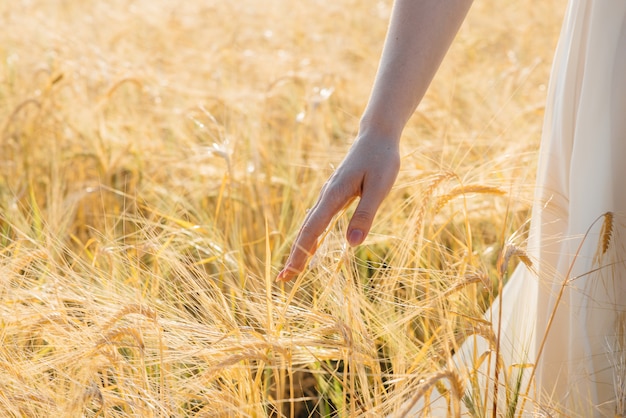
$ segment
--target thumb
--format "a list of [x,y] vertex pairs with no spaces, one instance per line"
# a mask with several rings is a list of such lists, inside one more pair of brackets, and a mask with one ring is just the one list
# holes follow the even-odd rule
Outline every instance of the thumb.
[[382,201],[381,197],[374,195],[369,195],[364,193],[359,202],[351,218],[346,235],[348,243],[352,246],[356,246],[362,243],[365,239],[369,232],[376,213]]

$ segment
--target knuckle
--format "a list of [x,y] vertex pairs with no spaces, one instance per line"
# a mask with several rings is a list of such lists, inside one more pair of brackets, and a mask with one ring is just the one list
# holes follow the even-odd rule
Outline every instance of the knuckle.
[[327,184],[324,191],[324,201],[335,203],[340,202],[344,202],[354,194],[351,190],[345,183],[337,181],[333,181],[332,178]]
[[373,214],[368,211],[364,210],[356,210],[352,216],[352,222],[363,225],[361,224],[370,224],[373,217]]

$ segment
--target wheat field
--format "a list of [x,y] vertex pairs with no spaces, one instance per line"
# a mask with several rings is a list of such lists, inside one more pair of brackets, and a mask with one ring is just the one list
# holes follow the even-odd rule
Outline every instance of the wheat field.
[[[401,174],[374,223],[371,235],[360,248],[345,248],[343,232],[348,214],[337,218],[307,272],[290,284],[274,283],[304,214],[353,139],[372,83],[390,15],[391,1],[323,0],[292,2],[285,0],[194,1],[140,0],[17,0],[0,4],[0,296],[0,417],[378,417],[403,411],[408,400],[439,387],[454,409],[469,384],[461,373],[445,367],[467,330],[479,328],[480,318],[521,256],[497,262],[509,246],[524,247],[549,69],[565,5],[563,0],[477,0],[424,100],[403,133]],[[476,416],[504,415],[485,406]]]

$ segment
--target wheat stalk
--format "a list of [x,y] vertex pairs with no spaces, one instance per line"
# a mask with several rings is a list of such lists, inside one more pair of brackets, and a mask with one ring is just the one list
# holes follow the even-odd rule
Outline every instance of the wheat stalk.
[[451,200],[458,196],[463,195],[474,193],[481,194],[488,194],[502,196],[506,194],[503,190],[497,187],[474,184],[475,185],[465,185],[456,187],[450,191],[445,194],[438,197],[435,203],[434,208],[435,206],[434,212],[436,213],[440,212],[443,207]]
[[449,382],[453,400],[452,398],[453,413],[455,417],[460,417],[460,404],[464,388],[462,377],[454,370],[440,370],[422,381],[416,390],[410,401],[406,403],[404,410],[400,413],[399,417],[406,417],[413,413],[412,409],[419,400],[434,387],[440,384],[441,380],[445,379]]
[[606,212],[604,215],[604,219],[601,230],[600,237],[601,253],[604,254],[607,252],[610,244],[613,232],[613,226],[614,228],[613,221],[614,221],[612,212]]

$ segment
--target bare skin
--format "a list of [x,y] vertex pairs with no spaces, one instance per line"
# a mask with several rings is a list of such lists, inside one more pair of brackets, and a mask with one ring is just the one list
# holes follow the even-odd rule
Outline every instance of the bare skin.
[[284,267],[277,277],[278,281],[288,281],[304,270],[307,261],[315,252],[319,238],[336,214],[358,197],[359,202],[349,223],[346,234],[347,241],[352,247],[361,244],[369,232],[378,208],[393,186],[400,168],[399,142],[402,130],[424,95],[470,7],[472,0],[396,0],[376,77],[370,98],[361,120],[359,134],[342,163],[326,182],[315,205],[308,213],[294,242]]

